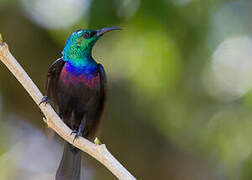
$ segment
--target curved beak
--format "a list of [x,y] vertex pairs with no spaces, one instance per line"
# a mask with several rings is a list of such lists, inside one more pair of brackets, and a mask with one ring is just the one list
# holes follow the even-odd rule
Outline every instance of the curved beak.
[[121,28],[117,27],[108,27],[110,28],[105,28],[98,30],[97,31],[96,36],[102,36],[104,33],[109,32],[115,30],[123,30]]

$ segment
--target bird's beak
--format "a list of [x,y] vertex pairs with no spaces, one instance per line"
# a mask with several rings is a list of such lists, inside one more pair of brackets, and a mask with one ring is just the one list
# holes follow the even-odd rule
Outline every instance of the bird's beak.
[[102,36],[104,33],[115,30],[123,30],[121,28],[117,27],[108,27],[110,28],[105,28],[98,30],[97,31],[96,36]]

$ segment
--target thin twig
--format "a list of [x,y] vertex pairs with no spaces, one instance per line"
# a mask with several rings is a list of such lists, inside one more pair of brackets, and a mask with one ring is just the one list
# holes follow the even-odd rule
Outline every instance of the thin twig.
[[[43,104],[39,106],[46,118],[48,127],[52,129],[65,140],[93,157],[100,162],[112,172],[118,179],[123,180],[135,180],[136,178],[131,175],[113,156],[106,148],[105,144],[97,145],[93,143],[82,137],[77,138],[73,143],[74,135],[71,135],[71,131],[69,127],[65,125],[63,121],[61,120],[53,109],[49,104],[45,105]],[[0,59],[7,67],[30,95],[38,106],[42,98],[42,94],[34,83],[10,52],[6,43],[2,43],[1,37],[0,42]]]

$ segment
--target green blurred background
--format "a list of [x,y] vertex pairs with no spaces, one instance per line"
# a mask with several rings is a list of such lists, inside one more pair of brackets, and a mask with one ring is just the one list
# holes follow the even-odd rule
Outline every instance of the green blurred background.
[[[252,2],[248,0],[213,0],[209,1],[199,0],[109,0],[103,1],[95,0],[0,0],[0,30],[11,51],[42,91],[47,71],[51,63],[60,56],[66,40],[70,33],[81,28],[95,29],[117,25],[125,30],[106,34],[97,43],[93,51],[95,59],[103,64],[108,76],[108,97],[106,115],[101,140],[121,163],[138,179],[151,180],[155,179],[176,180],[252,180],[252,90],[252,27],[251,23],[252,13]],[[53,138],[43,121],[38,108],[21,86],[0,62],[0,180],[53,180],[62,152],[62,141],[59,137]],[[83,158],[83,177],[87,179],[100,179],[107,180],[116,178],[99,163],[85,154]]]

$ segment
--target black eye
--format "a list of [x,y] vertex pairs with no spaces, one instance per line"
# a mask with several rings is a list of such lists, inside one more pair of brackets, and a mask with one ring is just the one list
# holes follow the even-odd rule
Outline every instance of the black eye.
[[87,39],[91,37],[91,33],[87,32],[86,31],[83,35],[84,38]]

